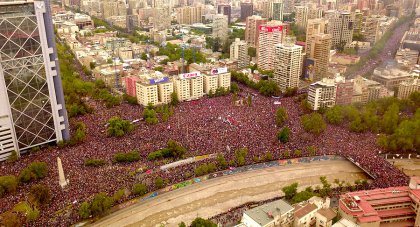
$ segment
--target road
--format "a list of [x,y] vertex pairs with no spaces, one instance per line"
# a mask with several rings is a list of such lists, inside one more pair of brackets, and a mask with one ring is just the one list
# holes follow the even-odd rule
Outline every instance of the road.
[[353,183],[357,179],[366,179],[366,175],[357,167],[348,161],[344,160],[331,160],[325,161],[266,168],[217,178],[170,192],[141,203],[128,207],[107,216],[91,225],[94,226],[142,226],[146,227],[163,225],[168,226],[177,226],[182,220],[188,224],[197,217],[201,217],[208,218],[227,211],[231,208],[239,206],[248,202],[266,200],[277,196],[282,195],[281,188],[295,182],[299,182],[299,188],[303,189],[308,186],[313,186],[320,185],[319,176],[326,176],[330,182],[337,178]]
[[[384,63],[393,59],[395,54],[398,49],[400,45],[400,42],[405,33],[409,28],[409,23],[410,25],[411,20],[409,20],[403,24],[399,26],[393,31],[392,35],[386,43],[383,49],[375,58],[369,59],[365,65],[354,72],[347,76],[347,78],[351,79],[358,75],[363,75],[367,73],[368,72],[372,71],[377,67]],[[365,53],[368,54],[369,52]],[[390,53],[392,54],[387,54]]]

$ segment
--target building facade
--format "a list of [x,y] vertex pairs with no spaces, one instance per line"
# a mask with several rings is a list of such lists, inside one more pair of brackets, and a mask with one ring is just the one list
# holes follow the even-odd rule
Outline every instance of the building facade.
[[263,70],[274,70],[274,57],[275,59],[274,53],[275,45],[279,44],[283,42],[283,38],[285,37],[287,32],[282,23],[278,21],[271,21],[266,24],[260,26],[259,31],[257,51],[257,63],[259,68]]
[[228,18],[226,15],[220,14],[218,14],[213,17],[213,24],[212,29],[213,27],[212,36],[214,38],[220,38],[220,39],[223,43],[227,41],[228,35]]
[[420,179],[417,177],[413,177],[410,182],[409,186],[394,187],[362,191],[350,192],[340,196],[339,205],[339,214],[343,217],[357,224],[362,227],[379,226],[420,226],[420,186]]
[[245,40],[247,43],[249,47],[257,48],[258,45],[259,31],[260,26],[267,23],[268,19],[266,18],[262,18],[261,16],[253,15],[254,16],[247,17],[246,20],[245,36]]
[[334,80],[330,79],[324,79],[324,80],[316,82],[310,85],[308,91],[308,102],[313,110],[318,110],[321,108],[327,108],[331,107],[335,105],[336,93],[336,89],[335,85]]
[[52,22],[49,1],[14,1],[0,2],[0,41],[3,46],[0,50],[0,132],[0,160],[6,160],[13,150],[19,154],[31,148],[52,142],[56,142],[69,139],[69,128],[62,87],[55,43],[55,39]]
[[328,65],[329,64],[330,52],[332,41],[332,36],[329,34],[317,34],[310,37],[310,46],[309,44],[310,49],[306,50],[309,52],[306,52],[306,56],[314,60],[315,65],[314,63],[315,73],[314,78],[310,78],[311,80],[316,81],[320,80],[323,78],[327,77]]
[[221,4],[217,6],[217,11],[218,9],[217,13],[220,14],[222,14],[226,16],[227,16],[228,20],[228,24],[232,23],[231,22],[231,16],[232,6],[229,4]]
[[202,9],[200,6],[196,7],[188,6],[186,6],[184,7],[177,8],[175,9],[177,17],[176,15],[176,17],[179,24],[188,24],[201,23],[202,19]]
[[274,69],[274,80],[279,86],[281,91],[285,91],[288,88],[292,88],[299,87],[299,79],[301,74],[302,62],[302,47],[294,44],[294,39],[290,39],[292,40],[288,40],[283,44],[278,44],[275,46],[275,50],[274,54],[275,58]]
[[328,20],[327,33],[332,34],[332,44],[334,48],[339,48],[344,47],[352,43],[353,31],[354,25],[355,15],[349,12],[343,11],[342,12],[336,11],[327,12],[326,17]]
[[246,42],[237,38],[236,37],[235,42],[232,43],[230,47],[230,60],[237,61],[238,67],[239,69],[242,68],[249,66],[248,46]]
[[420,84],[418,79],[416,77],[416,79],[405,81],[399,84],[397,97],[400,99],[406,99],[414,92],[420,91]]
[[247,18],[253,15],[253,3],[251,2],[241,2],[240,5],[241,10],[240,13],[240,17],[241,21],[245,22]]

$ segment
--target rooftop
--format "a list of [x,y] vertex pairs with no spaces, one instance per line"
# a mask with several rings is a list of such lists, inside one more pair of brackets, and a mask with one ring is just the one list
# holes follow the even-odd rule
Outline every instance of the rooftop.
[[297,208],[295,211],[295,218],[299,218],[299,219],[307,215],[318,208],[316,205],[309,203],[300,208]]
[[263,226],[273,221],[274,217],[283,215],[293,210],[294,208],[286,202],[283,200],[277,200],[249,210],[248,210],[243,213],[247,215],[251,218],[258,223]]
[[327,218],[328,221],[332,220],[335,216],[336,217],[337,214],[331,209],[321,208],[323,209],[321,209],[316,212],[323,216]]

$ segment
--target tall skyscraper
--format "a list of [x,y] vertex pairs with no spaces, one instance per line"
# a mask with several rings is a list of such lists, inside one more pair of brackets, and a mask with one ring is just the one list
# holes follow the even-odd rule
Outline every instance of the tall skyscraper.
[[0,50],[0,160],[5,160],[14,149],[18,154],[33,147],[48,143],[69,139],[69,128],[58,64],[49,0],[39,1],[23,0],[15,1],[0,2]]
[[263,17],[268,18],[272,20],[276,20],[283,21],[284,4],[282,0],[267,0],[269,1],[262,2],[263,13]]
[[216,14],[213,18],[213,24],[212,28],[213,28],[212,34],[213,38],[220,38],[223,44],[226,40],[227,42],[228,34],[228,18],[226,15],[220,14]]
[[217,6],[218,12],[218,14],[222,14],[227,16],[228,20],[228,24],[232,23],[231,22],[231,8],[232,8],[230,4],[221,4]]
[[251,2],[241,2],[240,5],[241,9],[240,16],[241,21],[246,21],[246,18],[253,15],[253,3]]
[[295,16],[296,24],[304,28],[306,28],[308,20],[311,19],[323,18],[322,17],[322,8],[316,7],[315,5],[311,4],[310,4],[306,6],[295,6],[295,10],[296,14]]
[[238,61],[238,68],[243,68],[248,66],[249,64],[248,47],[247,43],[243,40],[240,40],[238,37],[237,39],[236,37],[235,42],[232,43],[230,47],[230,59]]
[[261,16],[253,15],[254,16],[247,17],[246,21],[245,36],[245,40],[247,43],[249,47],[251,47],[256,48],[258,44],[259,28],[260,26],[268,22],[267,18],[262,18]]
[[343,11],[342,12],[336,11],[326,13],[326,17],[328,20],[327,33],[332,34],[332,43],[334,48],[344,47],[352,42],[353,31],[355,15],[349,12]]
[[311,40],[312,39],[314,35],[324,33],[326,33],[326,29],[328,24],[328,21],[324,19],[309,19],[307,25],[306,32],[306,36],[305,51],[307,54],[310,50]]
[[271,21],[259,27],[259,36],[257,50],[257,63],[259,68],[265,70],[274,70],[274,50],[276,44],[282,43],[284,37],[286,36],[287,32],[283,23],[279,21]]
[[202,20],[202,8],[200,7],[185,6],[185,7],[176,8],[175,10],[176,12],[176,17],[179,24],[189,24],[200,23]]
[[281,44],[277,44],[275,47],[275,61],[274,76],[273,78],[279,86],[281,91],[285,91],[288,87],[289,88],[299,87],[299,79],[301,74],[302,58],[302,47],[295,44],[295,37],[286,37],[285,42]]
[[312,36],[310,40],[311,44],[310,43],[310,48],[306,54],[307,57],[313,59],[315,64],[314,63],[315,73],[314,78],[310,78],[311,80],[318,81],[322,79],[323,78],[327,77],[327,73],[329,61],[329,57],[331,46],[332,40],[332,36],[329,34],[320,33],[322,34],[316,34]]

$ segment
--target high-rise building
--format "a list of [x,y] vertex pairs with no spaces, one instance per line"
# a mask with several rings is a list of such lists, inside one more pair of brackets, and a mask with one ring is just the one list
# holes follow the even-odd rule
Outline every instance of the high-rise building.
[[259,31],[259,27],[264,24],[267,23],[268,19],[266,18],[262,18],[261,16],[253,15],[254,16],[247,17],[246,20],[245,39],[245,40],[250,48],[251,47],[256,48],[258,44]]
[[276,20],[283,21],[284,5],[284,4],[282,0],[267,0],[269,1],[262,2],[263,17],[268,18],[272,20]]
[[306,32],[306,36],[305,51],[307,54],[310,50],[311,40],[314,36],[314,35],[319,34],[326,33],[326,27],[328,23],[328,21],[324,19],[309,19],[307,23]]
[[200,6],[196,7],[189,6],[185,6],[185,7],[176,8],[175,10],[177,15],[176,16],[177,20],[179,24],[189,24],[200,23],[202,20],[202,9]]
[[353,25],[355,17],[352,13],[344,11],[340,12],[336,11],[326,13],[326,17],[328,20],[327,33],[332,34],[332,44],[334,48],[340,48],[350,44],[352,42],[353,32]]
[[336,91],[336,89],[335,84],[333,79],[326,79],[326,78],[321,81],[316,82],[310,85],[308,91],[308,102],[313,110],[318,110],[321,108],[327,108],[331,107],[335,105]]
[[238,63],[238,68],[243,68],[248,66],[249,65],[248,46],[246,42],[237,38],[236,37],[235,42],[232,43],[230,47],[230,59],[232,60],[236,60]]
[[232,8],[230,4],[220,4],[217,6],[218,12],[217,10],[218,14],[222,14],[227,16],[228,20],[228,24],[232,23],[231,22],[231,12]]
[[241,21],[246,21],[247,17],[252,16],[253,14],[253,3],[251,2],[241,2],[240,5],[241,10],[240,13],[240,17]]
[[257,63],[259,68],[263,70],[274,70],[274,57],[275,59],[274,53],[275,45],[281,43],[282,43],[284,37],[286,36],[287,32],[285,28],[283,23],[279,21],[271,21],[259,27],[259,37],[257,49]]
[[275,49],[274,56],[275,56],[274,79],[279,86],[281,91],[285,91],[288,87],[289,88],[299,87],[299,79],[301,74],[302,62],[302,47],[295,44],[295,37],[287,37],[284,43],[275,45]]
[[290,13],[294,12],[295,2],[297,0],[283,0],[284,6],[284,13]]
[[114,16],[126,16],[127,14],[127,8],[124,0],[104,0],[102,4],[103,11],[102,16],[105,19],[107,19]]
[[69,128],[62,87],[55,43],[55,39],[51,16],[49,0],[39,1],[22,0],[18,1],[0,1],[0,41],[1,45],[0,54],[0,160],[6,160],[14,150],[19,154],[31,148],[45,144],[69,139]]
[[311,36],[310,41],[310,49],[307,50],[306,55],[309,58],[313,59],[315,64],[314,63],[315,73],[314,78],[309,78],[314,81],[318,81],[328,76],[327,75],[330,52],[332,40],[332,36],[329,34],[319,33],[321,34],[316,34]]
[[213,24],[212,28],[213,28],[212,34],[213,38],[220,38],[220,39],[223,43],[227,40],[228,36],[228,18],[226,15],[220,14],[218,14],[213,17]]
[[307,6],[295,6],[295,14],[296,12],[295,18],[296,24],[304,28],[306,28],[307,24],[309,19],[315,19],[322,18],[322,12],[323,12],[322,8],[317,7],[314,5],[309,5]]
[[336,84],[336,105],[349,105],[352,103],[353,89],[353,82],[349,80],[348,81],[344,80],[345,81],[338,81]]
[[416,78],[414,79],[402,82],[400,84],[398,88],[398,92],[397,97],[400,99],[406,99],[414,92],[420,91],[420,82],[418,78]]

